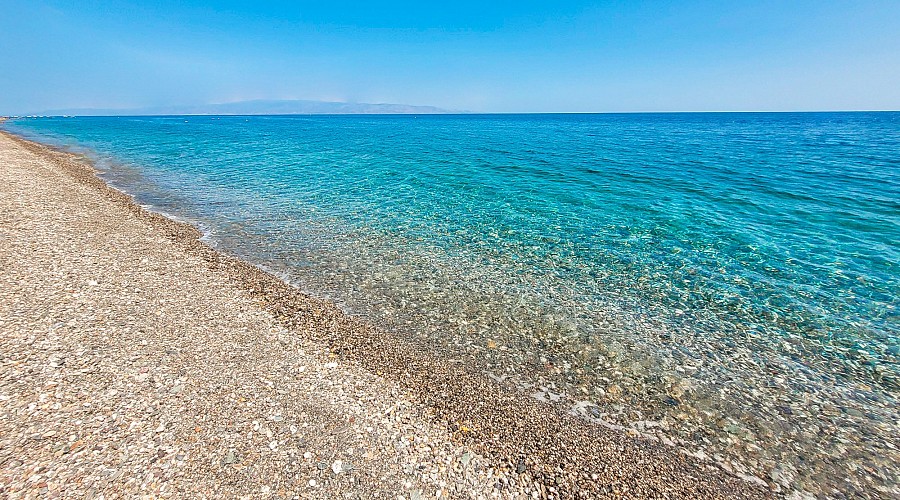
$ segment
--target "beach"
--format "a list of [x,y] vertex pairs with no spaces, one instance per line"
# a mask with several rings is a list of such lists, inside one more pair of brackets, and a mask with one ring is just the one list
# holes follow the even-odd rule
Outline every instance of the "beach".
[[632,497],[707,498],[764,497],[768,490],[662,444],[593,425],[504,388],[474,370],[431,355],[429,351],[347,315],[332,303],[314,298],[251,265],[219,253],[201,242],[198,229],[142,209],[125,195],[103,184],[85,158],[57,151],[5,134],[0,139],[0,281],[0,355],[2,359],[0,434],[0,491],[10,497],[116,496],[334,498],[345,494],[363,498],[493,497],[526,498]]

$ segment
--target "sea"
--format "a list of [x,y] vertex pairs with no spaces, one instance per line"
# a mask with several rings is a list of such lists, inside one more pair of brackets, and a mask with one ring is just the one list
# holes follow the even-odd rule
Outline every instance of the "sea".
[[900,112],[830,112],[826,113],[755,113],[62,117],[11,119],[0,128],[92,158],[102,178],[150,209],[197,225],[211,246],[264,268],[311,294],[334,301],[347,311],[407,339],[433,346],[435,356],[458,357],[525,396],[545,400],[598,425],[664,443],[750,481],[763,481],[779,491],[829,496],[900,497]]

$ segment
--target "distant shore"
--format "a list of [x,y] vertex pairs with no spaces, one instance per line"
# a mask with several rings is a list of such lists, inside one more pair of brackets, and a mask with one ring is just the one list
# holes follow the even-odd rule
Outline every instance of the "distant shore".
[[[249,264],[216,251],[200,241],[198,229],[145,210],[98,178],[88,160],[0,132],[0,199],[0,285],[0,330],[13,333],[0,340],[5,371],[32,375],[4,376],[0,458],[0,491],[9,495],[22,492],[69,494],[158,492],[184,496],[223,494],[326,496],[352,491],[364,495],[550,497],[764,498],[769,492],[668,447],[588,424],[549,405],[506,390],[476,371],[450,363],[343,313],[336,305],[314,298]],[[114,467],[124,452],[131,467]]]

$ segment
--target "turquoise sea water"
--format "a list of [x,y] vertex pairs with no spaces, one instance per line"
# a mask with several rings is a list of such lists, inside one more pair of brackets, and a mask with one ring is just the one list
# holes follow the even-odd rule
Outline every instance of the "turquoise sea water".
[[708,457],[725,469],[760,478],[783,490],[887,496],[897,494],[900,374],[900,113],[723,114],[183,117],[51,118],[12,120],[2,128],[91,155],[107,181],[154,209],[198,224],[214,246],[255,263],[382,326],[439,345],[440,355],[459,356],[483,363],[489,375],[538,398],[552,400],[597,423],[627,429]]

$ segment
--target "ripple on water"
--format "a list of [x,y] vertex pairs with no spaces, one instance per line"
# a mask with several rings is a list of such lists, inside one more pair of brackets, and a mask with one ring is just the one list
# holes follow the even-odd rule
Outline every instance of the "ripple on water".
[[103,118],[9,121],[3,127],[86,149],[98,158],[108,181],[162,211],[200,223],[217,246],[259,264],[382,325],[429,342],[447,355],[468,357],[497,380],[532,396],[563,405],[590,421],[675,445],[739,474],[761,478],[775,488],[826,494],[833,489],[859,494],[898,494],[897,394],[900,382],[898,291],[900,287],[900,166],[894,157],[900,140],[900,113],[837,113],[831,114],[392,117]]

